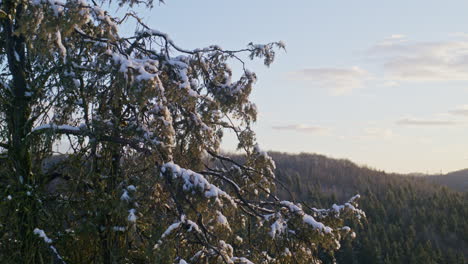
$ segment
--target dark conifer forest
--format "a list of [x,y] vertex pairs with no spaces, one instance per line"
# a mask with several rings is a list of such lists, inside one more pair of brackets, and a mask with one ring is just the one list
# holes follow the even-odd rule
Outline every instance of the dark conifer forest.
[[468,193],[458,191],[433,183],[431,178],[392,174],[359,166],[347,160],[337,160],[314,154],[305,154],[293,155],[281,153],[270,153],[276,163],[276,176],[290,191],[278,186],[277,192],[283,199],[295,199],[315,206],[328,207],[335,203],[339,204],[357,193],[361,194],[360,205],[367,215],[366,222],[361,225],[350,222],[349,225],[356,230],[356,239],[346,240],[335,256],[338,263],[461,263],[466,263],[468,255]]

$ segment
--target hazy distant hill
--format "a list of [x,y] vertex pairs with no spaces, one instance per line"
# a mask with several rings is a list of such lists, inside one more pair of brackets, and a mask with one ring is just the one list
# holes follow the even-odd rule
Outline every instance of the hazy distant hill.
[[463,169],[465,170],[461,170],[442,175],[427,176],[428,179],[436,183],[447,186],[456,190],[462,191],[464,192],[468,192],[468,169]]
[[360,207],[367,213],[367,223],[362,227],[348,223],[357,230],[357,240],[344,242],[342,248],[336,256],[339,263],[445,263],[464,263],[468,256],[468,193],[458,192],[433,183],[425,177],[416,177],[387,173],[359,166],[347,160],[331,159],[321,155],[311,154],[302,154],[294,155],[270,152],[277,165],[277,178],[290,188],[290,192],[278,187],[277,194],[286,199],[304,200],[314,206],[328,207],[335,203],[341,203],[356,193],[361,193]]

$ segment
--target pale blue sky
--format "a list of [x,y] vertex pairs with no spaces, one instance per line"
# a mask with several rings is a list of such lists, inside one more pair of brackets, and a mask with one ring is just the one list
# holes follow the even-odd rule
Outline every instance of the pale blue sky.
[[[279,52],[276,61],[270,68],[266,68],[259,62],[248,63],[250,69],[256,72],[259,78],[252,99],[257,104],[260,114],[256,129],[259,141],[263,149],[292,152],[315,152],[339,158],[347,158],[360,164],[395,172],[446,172],[468,167],[468,111],[464,107],[468,102],[468,33],[468,8],[468,1],[396,1],[310,1],[243,0],[231,1],[209,0],[166,0],[166,4],[140,12],[147,24],[170,35],[173,40],[185,48],[195,48],[215,44],[231,49],[244,47],[248,42],[261,43],[282,40],[287,44],[287,52]],[[226,139],[225,149],[233,148],[233,140]]]

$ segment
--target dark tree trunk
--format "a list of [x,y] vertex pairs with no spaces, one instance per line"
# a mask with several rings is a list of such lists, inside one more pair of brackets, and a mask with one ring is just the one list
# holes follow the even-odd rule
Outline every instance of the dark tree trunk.
[[[29,91],[27,83],[27,75],[25,69],[25,41],[23,36],[14,34],[15,26],[11,20],[4,19],[4,31],[9,68],[12,75],[12,98],[8,113],[8,125],[10,138],[9,155],[13,164],[13,167],[20,183],[33,184],[34,180],[31,171],[31,166],[30,147],[26,140],[26,136],[31,132],[31,124],[28,122],[31,112]],[[21,16],[22,10],[21,4],[16,9],[16,17]]]
[[5,10],[7,14],[15,14],[15,20],[5,19],[2,22],[3,30],[2,34],[5,41],[5,49],[7,56],[9,69],[12,77],[11,88],[11,99],[7,109],[8,131],[9,135],[8,150],[8,154],[14,177],[13,181],[16,182],[16,189],[18,194],[17,201],[18,213],[19,221],[16,223],[18,232],[17,236],[21,245],[20,259],[21,263],[38,263],[41,257],[39,253],[38,240],[33,231],[36,226],[39,208],[36,199],[29,195],[29,187],[34,185],[34,178],[31,167],[31,160],[30,145],[26,139],[27,135],[31,132],[32,125],[29,121],[31,113],[31,104],[30,93],[27,80],[26,61],[26,45],[24,36],[14,33],[18,28],[18,21],[21,17],[23,12],[23,5],[15,3],[14,1],[9,1],[4,3]]

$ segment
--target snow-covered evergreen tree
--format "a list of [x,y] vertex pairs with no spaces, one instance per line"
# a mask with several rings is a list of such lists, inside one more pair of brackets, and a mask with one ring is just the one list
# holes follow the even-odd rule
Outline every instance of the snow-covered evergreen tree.
[[[263,45],[249,44],[244,49],[227,50],[215,45],[198,49],[185,49],[173,42],[168,35],[145,25],[135,13],[130,11],[122,17],[114,17],[101,7],[101,2],[81,0],[1,0],[0,5],[0,166],[0,263],[46,263],[52,259],[59,263],[319,263],[319,254],[336,251],[344,234],[355,235],[342,221],[347,215],[361,217],[364,213],[356,208],[356,196],[343,206],[334,205],[331,209],[317,209],[277,198],[274,193],[277,182],[274,175],[274,161],[257,146],[251,125],[256,119],[256,106],[248,99],[257,76],[245,68],[243,58],[261,58],[267,66],[273,62],[276,49],[284,49],[284,43],[276,42]],[[223,133],[226,129],[234,132],[245,155],[241,162],[222,155],[220,149]],[[138,25],[133,36],[119,35],[119,29],[130,21]],[[152,1],[123,0],[115,4],[128,6],[141,5],[152,6]],[[54,143],[69,147],[66,155],[54,156]],[[240,78],[234,79],[230,63],[241,63]]]

